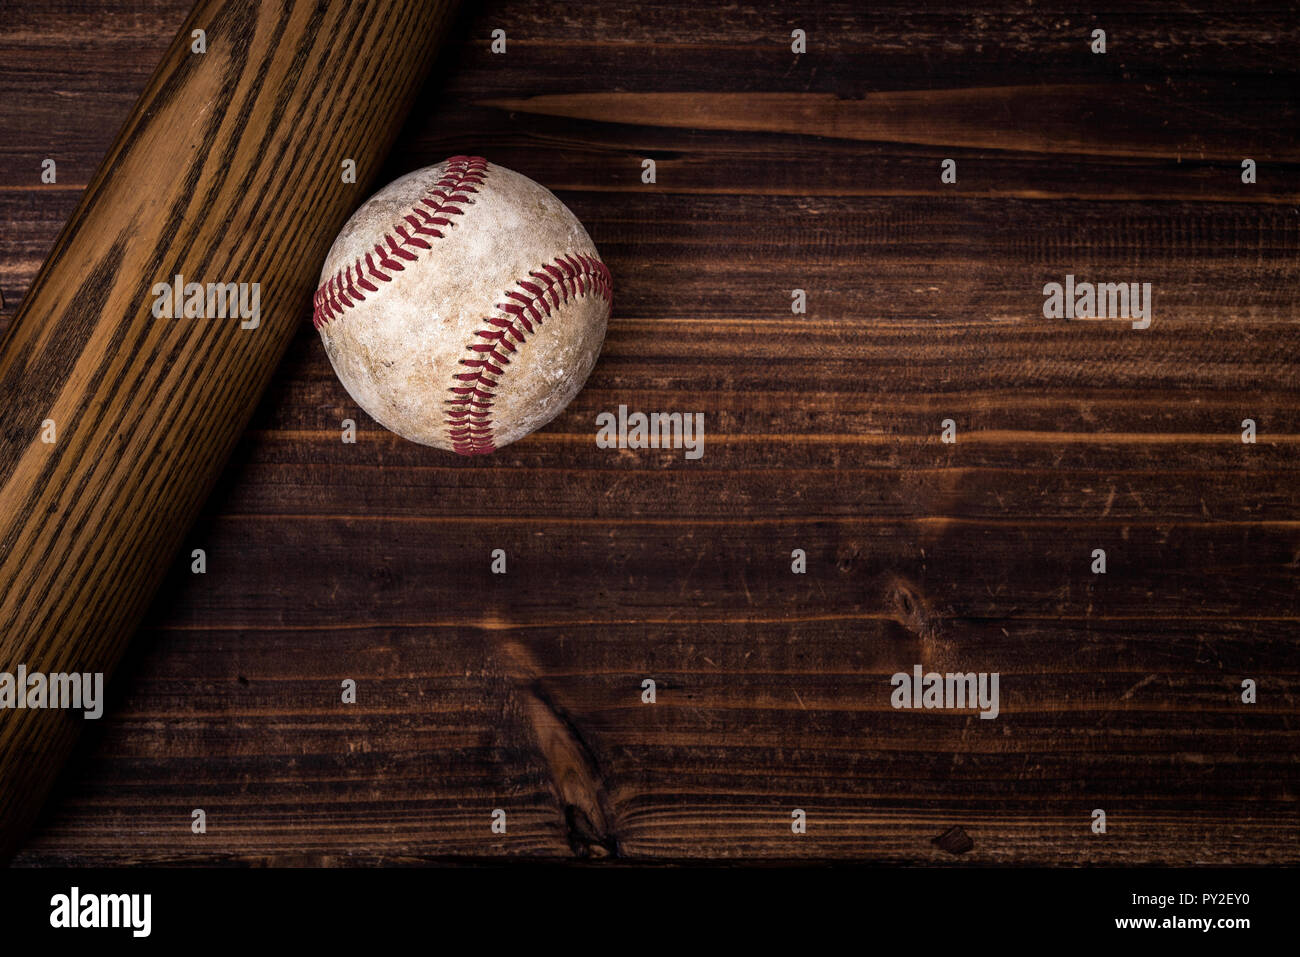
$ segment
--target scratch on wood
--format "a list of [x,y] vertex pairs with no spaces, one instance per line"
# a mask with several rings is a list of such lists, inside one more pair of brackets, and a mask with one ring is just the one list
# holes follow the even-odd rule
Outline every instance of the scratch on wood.
[[1158,675],[1154,674],[1150,674],[1130,688],[1121,696],[1121,700],[1128,700],[1134,693],[1157,679]]
[[[477,105],[515,112],[590,121],[735,132],[810,134],[852,140],[1075,155],[1176,158],[1194,145],[1198,160],[1238,158],[1241,131],[1207,127],[1201,122],[1153,122],[1186,109],[1189,97],[1176,90],[1135,97],[1130,90],[1107,84],[1031,84],[943,89],[875,91],[850,100],[829,92],[715,92],[703,97],[695,93],[591,92],[548,94],[519,98],[494,98],[478,101]],[[1105,141],[1072,127],[1068,118],[1104,107],[1114,112],[1121,103],[1124,123],[1143,134]],[[1256,150],[1279,162],[1296,159],[1295,146],[1277,135],[1268,135]]]

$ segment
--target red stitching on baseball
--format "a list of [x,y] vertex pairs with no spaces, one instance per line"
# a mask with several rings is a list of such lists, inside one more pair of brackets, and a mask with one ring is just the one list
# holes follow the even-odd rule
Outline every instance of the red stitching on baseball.
[[463,214],[463,206],[473,202],[471,196],[484,181],[489,164],[483,157],[451,156],[442,177],[373,249],[341,269],[317,290],[313,298],[313,324],[316,329],[342,315],[344,310],[366,300],[366,293],[377,292],[381,287],[372,280],[393,281],[390,273],[404,271],[403,263],[418,260],[418,250],[432,249],[429,239],[443,238],[441,228],[455,225],[452,217]]
[[492,432],[491,408],[498,381],[516,348],[561,304],[590,293],[599,294],[607,303],[612,302],[612,281],[606,266],[596,257],[583,254],[568,254],[529,272],[528,278],[517,280],[517,289],[508,290],[504,295],[508,301],[494,306],[502,314],[484,317],[485,328],[476,331],[467,348],[474,356],[458,360],[469,371],[452,376],[457,383],[448,388],[454,397],[447,400],[446,424],[455,452],[466,455],[487,454],[495,450]]

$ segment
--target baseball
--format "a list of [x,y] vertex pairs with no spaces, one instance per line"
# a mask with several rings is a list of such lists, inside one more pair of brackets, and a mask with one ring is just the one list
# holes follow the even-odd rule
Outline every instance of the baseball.
[[399,178],[365,202],[345,225],[328,254],[314,300],[314,320],[335,373],[353,399],[380,424],[409,440],[466,455],[489,453],[547,424],[566,407],[589,377],[603,342],[612,300],[612,279],[580,221],[550,191],[524,176],[477,157],[457,156]]

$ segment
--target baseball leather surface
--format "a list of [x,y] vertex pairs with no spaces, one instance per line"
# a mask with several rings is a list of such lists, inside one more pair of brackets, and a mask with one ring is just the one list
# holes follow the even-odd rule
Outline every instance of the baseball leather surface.
[[524,436],[554,419],[581,389],[601,349],[612,300],[611,279],[582,223],[551,192],[524,176],[476,157],[458,156],[399,178],[364,203],[346,224],[328,254],[314,301],[314,320],[336,374],[354,400],[381,425],[412,441],[464,454],[485,454]]

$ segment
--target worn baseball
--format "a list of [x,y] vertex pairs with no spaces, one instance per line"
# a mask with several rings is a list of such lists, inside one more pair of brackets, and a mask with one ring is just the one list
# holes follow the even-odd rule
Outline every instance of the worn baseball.
[[363,204],[346,224],[329,252],[314,299],[314,320],[335,373],[352,398],[380,424],[411,441],[467,455],[489,453],[549,423],[578,393],[592,369],[602,345],[612,301],[612,279],[580,221],[548,190],[526,177],[477,157],[458,156],[398,178]]

